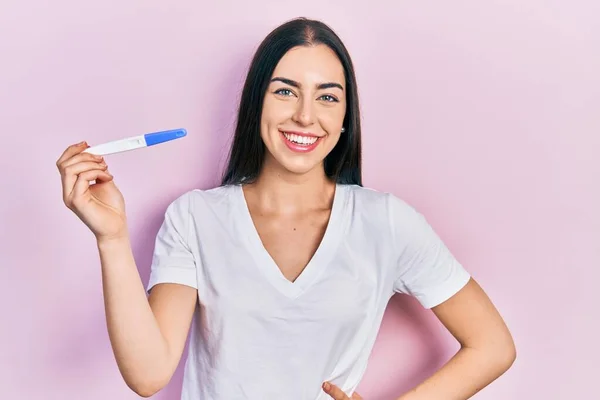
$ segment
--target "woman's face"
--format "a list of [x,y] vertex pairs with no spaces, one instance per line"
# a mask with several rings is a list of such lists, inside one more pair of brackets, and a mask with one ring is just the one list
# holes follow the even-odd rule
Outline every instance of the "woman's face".
[[345,79],[343,66],[333,51],[325,45],[295,47],[285,54],[276,67],[265,95],[261,120],[261,137],[267,149],[265,165],[270,165],[274,161],[288,171],[297,174],[305,174],[316,167],[323,168],[323,161],[339,140],[346,110]]

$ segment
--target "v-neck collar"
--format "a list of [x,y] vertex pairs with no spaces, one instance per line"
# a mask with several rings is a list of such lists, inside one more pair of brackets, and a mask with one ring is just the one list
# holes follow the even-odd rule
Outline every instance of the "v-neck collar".
[[244,239],[252,256],[258,268],[275,288],[287,297],[296,298],[306,290],[327,267],[339,244],[347,221],[344,217],[344,210],[346,210],[347,190],[347,185],[336,184],[335,191],[330,215],[324,235],[316,251],[294,283],[287,279],[266,249],[259,235],[253,220],[241,185],[236,185],[235,189],[239,212],[244,231]]

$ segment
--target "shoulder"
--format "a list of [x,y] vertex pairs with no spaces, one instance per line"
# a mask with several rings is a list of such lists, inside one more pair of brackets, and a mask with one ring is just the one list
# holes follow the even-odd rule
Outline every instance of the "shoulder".
[[353,219],[359,219],[372,226],[378,229],[384,228],[384,232],[391,234],[396,240],[405,238],[417,234],[423,229],[428,227],[425,218],[417,209],[417,208],[401,197],[390,192],[357,186],[352,185],[348,187],[349,195],[349,204],[352,209],[352,213]]
[[231,185],[227,185],[206,189],[192,189],[180,194],[171,201],[167,209],[167,213],[174,213],[182,216],[187,215],[194,214],[200,210],[204,210],[208,208],[229,207],[238,186]]
[[387,218],[404,217],[416,213],[416,209],[410,204],[402,198],[390,192],[377,190],[372,188],[364,187],[356,185],[347,185],[350,200],[355,208],[357,212],[366,212],[370,214],[381,214]]

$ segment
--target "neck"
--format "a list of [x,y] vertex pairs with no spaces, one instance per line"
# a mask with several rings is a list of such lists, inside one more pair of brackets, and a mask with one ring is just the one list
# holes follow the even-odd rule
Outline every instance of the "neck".
[[322,165],[302,175],[291,173],[266,159],[260,174],[254,183],[247,185],[245,191],[260,208],[266,213],[285,214],[292,214],[310,211],[317,209],[330,209],[335,191],[335,183],[326,176]]

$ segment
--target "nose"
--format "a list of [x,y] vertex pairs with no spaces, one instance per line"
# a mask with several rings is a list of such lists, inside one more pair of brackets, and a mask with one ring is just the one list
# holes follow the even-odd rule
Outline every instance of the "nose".
[[305,98],[297,103],[297,107],[293,116],[293,120],[300,125],[304,126],[308,126],[313,124],[314,120],[314,113],[312,101],[308,98]]

